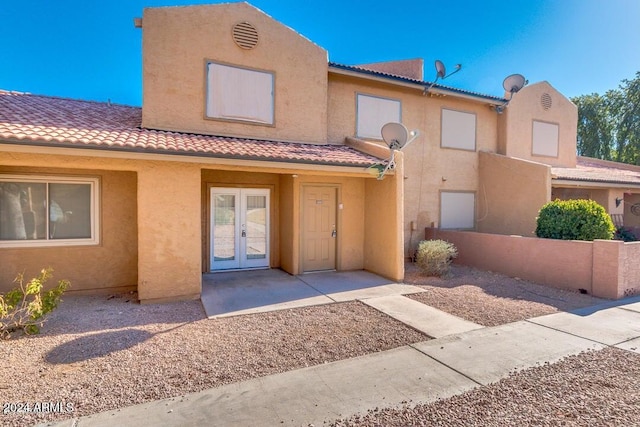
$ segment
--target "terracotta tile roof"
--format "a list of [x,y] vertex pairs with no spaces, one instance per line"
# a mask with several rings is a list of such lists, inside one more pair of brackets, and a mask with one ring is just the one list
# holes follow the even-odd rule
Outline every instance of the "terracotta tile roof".
[[576,181],[592,182],[606,184],[623,184],[633,186],[640,186],[640,167],[621,163],[606,161],[585,157],[579,157],[576,168],[551,167],[553,179]]
[[357,151],[347,146],[335,145],[322,145],[202,135],[145,129],[141,128],[141,109],[136,107],[10,92],[0,90],[0,139],[9,143],[58,147],[88,148],[137,152],[257,160],[344,166],[358,166],[367,167],[380,161],[374,157]]

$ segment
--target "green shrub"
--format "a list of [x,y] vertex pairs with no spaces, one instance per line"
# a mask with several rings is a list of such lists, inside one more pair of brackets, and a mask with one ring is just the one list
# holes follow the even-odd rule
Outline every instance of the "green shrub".
[[419,243],[416,254],[416,262],[422,273],[431,276],[441,276],[446,275],[449,271],[451,261],[458,255],[456,247],[451,243],[441,240],[424,240]]
[[49,291],[43,292],[42,289],[47,281],[52,277],[52,268],[42,269],[38,276],[25,283],[23,274],[18,274],[14,282],[18,284],[17,288],[0,295],[0,338],[9,338],[13,332],[22,331],[27,334],[34,334],[39,332],[39,327],[45,322],[45,316],[57,307],[61,296],[70,284],[67,280],[58,280],[58,285]]
[[540,211],[537,220],[536,237],[569,240],[580,240],[591,241],[597,239],[611,240],[614,236],[615,227],[610,217],[602,206],[591,200],[555,200],[544,205]]

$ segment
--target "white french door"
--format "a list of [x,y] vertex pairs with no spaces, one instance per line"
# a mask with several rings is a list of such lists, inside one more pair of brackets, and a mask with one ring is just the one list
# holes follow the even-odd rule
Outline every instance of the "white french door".
[[211,187],[210,192],[211,207],[210,270],[257,268],[269,267],[269,189],[237,188],[227,188]]

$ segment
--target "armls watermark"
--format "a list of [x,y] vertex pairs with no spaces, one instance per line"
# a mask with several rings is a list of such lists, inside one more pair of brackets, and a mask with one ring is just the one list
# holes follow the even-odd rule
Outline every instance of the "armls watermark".
[[61,401],[55,402],[50,402],[44,401],[42,402],[10,402],[2,404],[2,414],[7,415],[7,414],[46,413],[71,413],[75,410],[73,402],[65,402]]

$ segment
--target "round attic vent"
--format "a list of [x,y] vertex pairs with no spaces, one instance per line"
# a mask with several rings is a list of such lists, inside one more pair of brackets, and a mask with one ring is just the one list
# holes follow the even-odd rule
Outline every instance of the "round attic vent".
[[234,25],[232,31],[233,40],[240,48],[245,49],[253,49],[258,43],[258,33],[255,27],[251,24],[247,22],[241,22]]
[[551,108],[552,104],[552,100],[551,96],[547,93],[543,93],[541,96],[541,104],[544,110],[547,110]]
[[640,216],[640,203],[634,203],[630,208],[632,214],[636,216]]

